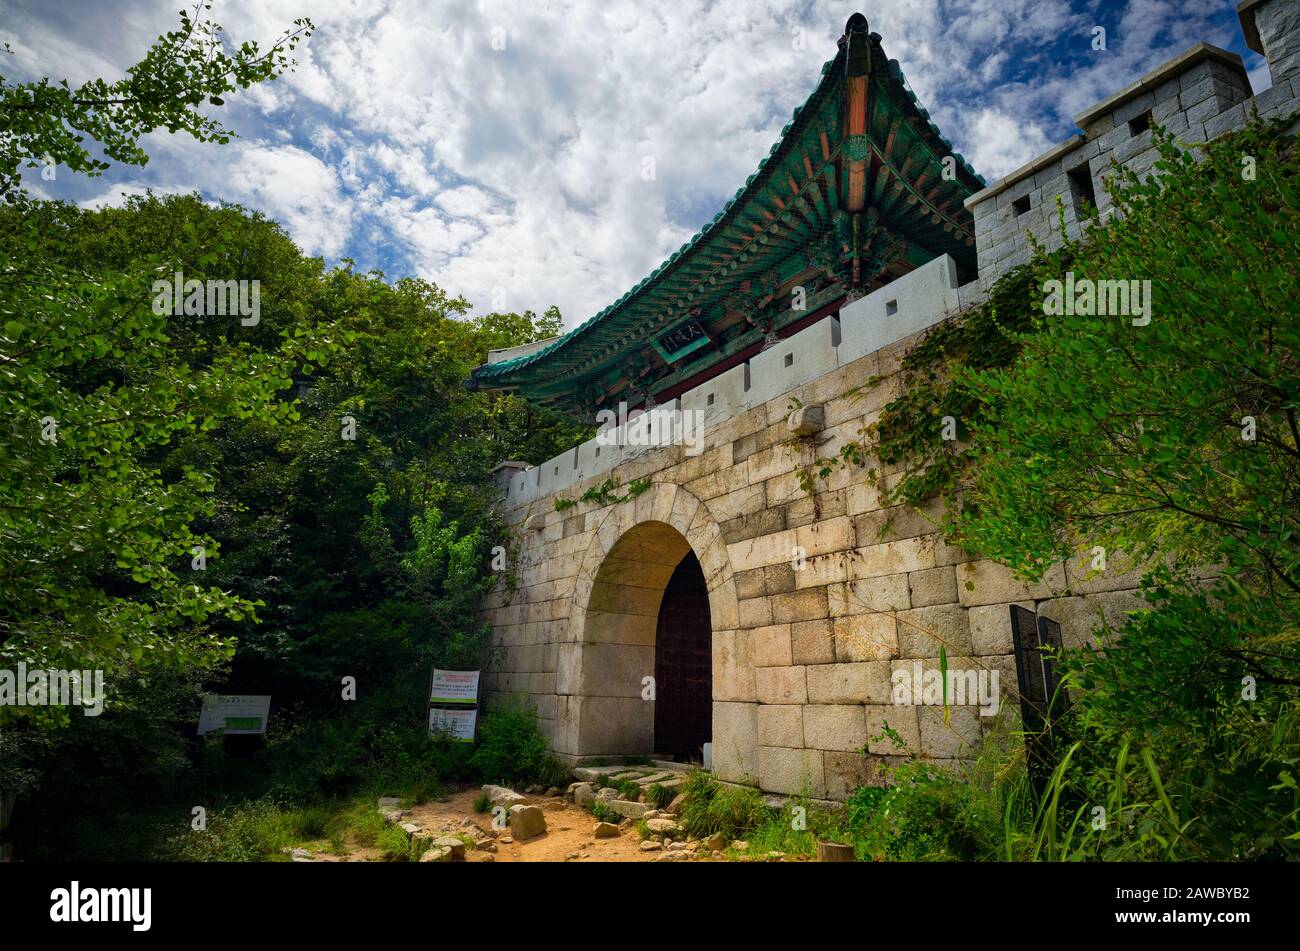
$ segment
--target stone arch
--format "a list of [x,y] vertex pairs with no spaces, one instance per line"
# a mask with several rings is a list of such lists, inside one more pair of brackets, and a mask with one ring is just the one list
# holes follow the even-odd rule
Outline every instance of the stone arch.
[[714,690],[714,747],[718,749],[718,680],[720,664],[731,663],[719,643],[734,644],[738,606],[732,570],[719,527],[704,504],[689,491],[672,483],[656,482],[637,499],[609,507],[584,554],[576,578],[566,641],[558,646],[556,751],[574,758],[653,752],[653,706],[641,700],[642,678],[653,671],[656,628],[660,599],[675,566],[690,552],[696,554],[709,594]]

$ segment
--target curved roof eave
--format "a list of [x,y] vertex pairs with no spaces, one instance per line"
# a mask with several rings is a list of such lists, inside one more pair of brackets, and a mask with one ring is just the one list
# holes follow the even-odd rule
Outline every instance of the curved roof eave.
[[[746,182],[709,222],[649,274],[615,301],[574,328],[533,352],[509,360],[482,365],[473,371],[473,383],[487,388],[510,386],[518,382],[519,372],[550,359],[589,334],[637,301],[699,250],[731,219],[742,213],[749,201],[759,195],[769,182],[764,173],[775,158],[798,144],[808,119],[842,80],[845,52],[842,45],[835,57],[823,64],[818,84],[805,102],[794,109],[790,121],[783,127],[780,138],[774,143]],[[903,93],[903,104],[921,120],[923,137],[936,152],[953,155],[957,160],[959,173],[972,184],[972,193],[986,183],[942,134],[909,86],[897,61],[891,59],[887,61],[887,75],[897,89]],[[878,34],[871,34],[872,56],[884,59]]]

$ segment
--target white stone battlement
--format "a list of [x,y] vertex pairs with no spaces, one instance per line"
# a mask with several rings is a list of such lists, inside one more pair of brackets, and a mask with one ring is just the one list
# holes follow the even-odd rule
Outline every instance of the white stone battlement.
[[692,439],[737,415],[769,401],[938,322],[959,308],[956,263],[946,254],[863,297],[844,305],[837,314],[820,320],[664,404],[630,418],[576,447],[535,467],[516,472],[509,481],[504,500],[507,507],[523,505],[609,471],[622,462],[671,445],[686,444],[690,453]]

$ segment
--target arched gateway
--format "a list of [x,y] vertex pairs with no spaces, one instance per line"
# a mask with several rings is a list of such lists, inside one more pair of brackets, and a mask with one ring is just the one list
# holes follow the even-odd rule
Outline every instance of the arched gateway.
[[575,757],[660,754],[699,760],[702,744],[714,738],[714,665],[728,663],[736,614],[734,583],[719,529],[707,510],[690,492],[674,484],[656,483],[640,498],[609,508],[589,544],[575,584],[567,643],[560,644],[557,681],[557,747]]

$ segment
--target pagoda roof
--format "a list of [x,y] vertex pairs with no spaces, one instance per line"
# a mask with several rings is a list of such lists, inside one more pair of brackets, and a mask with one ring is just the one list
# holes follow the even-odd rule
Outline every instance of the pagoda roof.
[[[848,21],[835,56],[823,66],[817,87],[793,115],[754,173],[711,221],[650,274],[614,302],[562,336],[474,369],[470,388],[515,390],[531,401],[584,416],[624,399],[632,406],[670,390],[784,330],[789,331],[849,298],[866,293],[944,253],[953,256],[961,274],[974,275],[974,221],[963,202],[985,183],[939,131],[906,82],[898,62],[885,57],[878,34],[868,32],[866,19],[857,13]],[[660,334],[691,324],[706,338],[676,355],[657,344]],[[796,286],[804,292],[803,308],[788,306]]]

